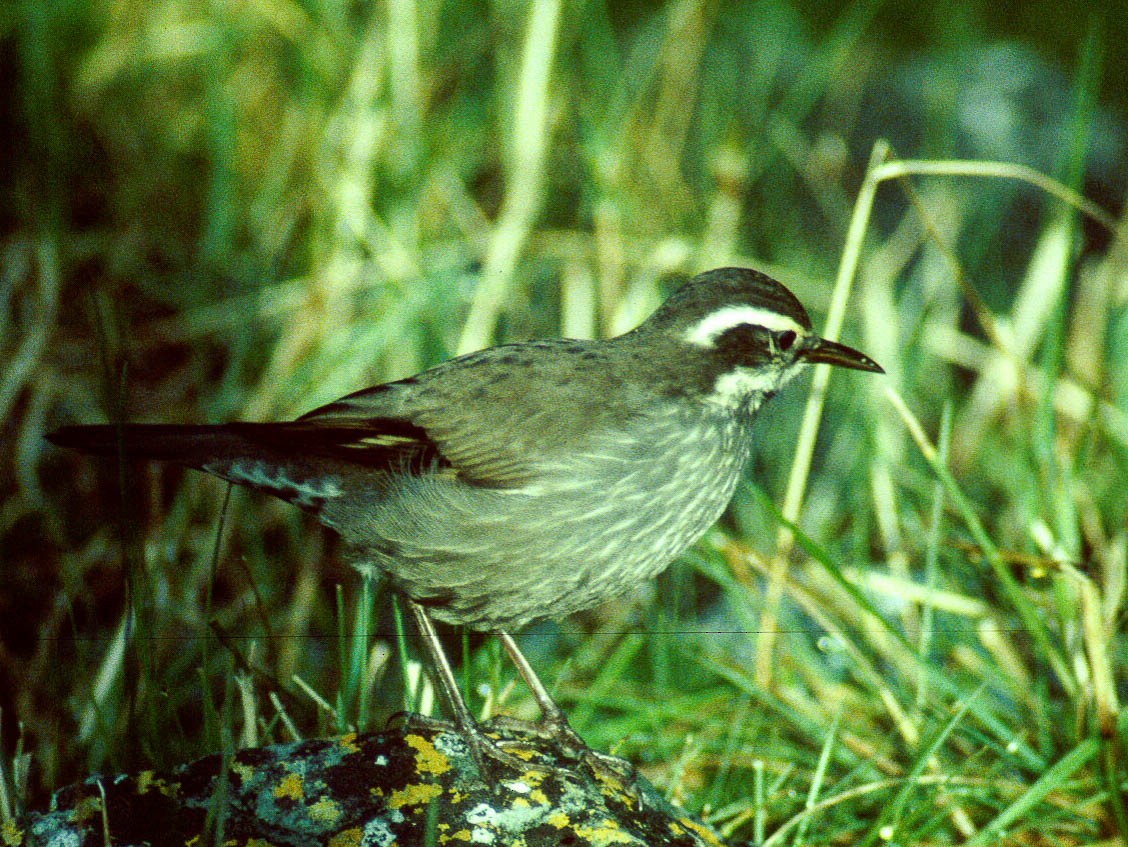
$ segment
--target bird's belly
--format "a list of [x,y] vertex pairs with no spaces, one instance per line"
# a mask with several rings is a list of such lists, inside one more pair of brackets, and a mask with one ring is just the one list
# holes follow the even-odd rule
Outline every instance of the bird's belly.
[[375,566],[389,574],[401,591],[427,605],[435,618],[480,629],[515,629],[541,618],[560,617],[601,603],[656,575],[715,523],[731,498],[747,451],[729,439],[716,437],[707,442],[653,444],[645,456],[613,454],[576,457],[583,473],[564,467],[545,484],[511,492],[478,488],[442,478],[418,478],[405,482],[400,492],[377,506],[368,522],[368,537],[350,539],[361,550],[361,568]]

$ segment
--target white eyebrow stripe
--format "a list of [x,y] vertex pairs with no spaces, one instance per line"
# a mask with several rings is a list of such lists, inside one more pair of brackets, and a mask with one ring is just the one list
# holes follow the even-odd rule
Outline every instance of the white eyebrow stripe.
[[760,326],[774,332],[791,331],[802,336],[806,331],[798,322],[777,312],[753,306],[731,306],[709,314],[684,333],[683,338],[688,343],[703,347],[710,347],[714,345],[717,337],[727,330],[740,325],[751,325]]

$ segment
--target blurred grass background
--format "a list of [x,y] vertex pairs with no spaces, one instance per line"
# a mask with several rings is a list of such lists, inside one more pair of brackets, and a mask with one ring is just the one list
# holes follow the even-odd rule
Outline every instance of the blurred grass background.
[[[822,324],[870,151],[883,138],[904,158],[1001,160],[1036,167],[1120,215],[1125,191],[1128,16],[1041,2],[1013,12],[989,4],[679,0],[668,3],[264,0],[235,4],[166,0],[18,0],[0,11],[2,230],[0,545],[0,814],[88,773],[162,766],[236,747],[380,726],[391,713],[428,693],[414,662],[401,669],[387,597],[363,588],[337,541],[293,509],[173,468],[119,467],[48,449],[41,436],[59,424],[123,419],[191,422],[291,417],[356,388],[409,374],[466,349],[533,336],[612,334],[635,325],[683,275],[726,264],[756,265],[790,285]],[[866,235],[844,335],[887,367],[887,378],[835,375],[788,557],[778,557],[783,503],[805,398],[795,389],[762,415],[749,480],[724,521],[682,562],[634,597],[522,636],[535,662],[592,746],[629,756],[667,792],[743,843],[1117,843],[1128,834],[1123,795],[1124,599],[1128,509],[1128,278],[1116,229],[1015,180],[930,175],[882,185]],[[450,634],[479,707],[536,714],[491,641]]]

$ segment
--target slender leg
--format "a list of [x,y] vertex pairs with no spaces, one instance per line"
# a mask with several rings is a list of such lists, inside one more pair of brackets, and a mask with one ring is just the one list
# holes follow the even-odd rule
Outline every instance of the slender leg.
[[553,699],[512,637],[506,632],[498,630],[496,634],[507,652],[511,660],[533,695],[542,713],[541,725],[559,741],[572,748],[569,752],[573,755],[578,755],[588,748],[586,744],[570,725],[564,712]]
[[522,773],[530,768],[530,764],[506,752],[484,734],[466,704],[436,631],[424,607],[409,599],[408,603],[413,613],[435,672],[435,680],[454,717],[458,730],[469,746],[483,780],[497,780],[497,770],[489,765],[490,760],[500,763],[518,773]]
[[[433,624],[424,607],[407,599],[435,672],[435,680],[453,715],[460,733],[469,746],[482,777],[496,779],[498,772],[488,763],[492,760],[520,773],[530,768],[530,764],[505,751],[483,733],[480,726],[469,711]],[[625,760],[592,750],[569,724],[564,713],[555,702],[511,636],[498,630],[498,636],[518,671],[530,689],[542,712],[541,728],[559,745],[561,752],[572,758],[586,761],[593,769],[634,780],[634,766]]]
[[508,633],[499,630],[494,632],[505,648],[511,660],[532,693],[542,713],[541,727],[559,744],[566,755],[586,761],[593,768],[620,778],[634,779],[636,773],[632,763],[619,757],[593,750],[570,725],[564,712],[555,702],[512,637]]
[[435,628],[424,608],[413,600],[408,599],[408,603],[414,615],[417,627],[423,637],[424,645],[437,675],[436,682],[460,729],[464,731],[477,731],[478,727],[463,698],[455,676],[443,649]]

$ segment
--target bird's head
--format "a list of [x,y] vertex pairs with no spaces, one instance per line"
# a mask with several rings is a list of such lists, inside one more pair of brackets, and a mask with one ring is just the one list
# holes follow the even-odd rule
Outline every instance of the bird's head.
[[821,363],[883,374],[883,369],[865,354],[840,343],[824,339],[814,332],[807,312],[795,296],[779,282],[758,271],[740,268],[721,268],[702,273],[678,290],[633,333],[652,344],[658,337],[678,374],[676,384],[689,387],[710,403],[729,408],[753,411],[808,365]]

